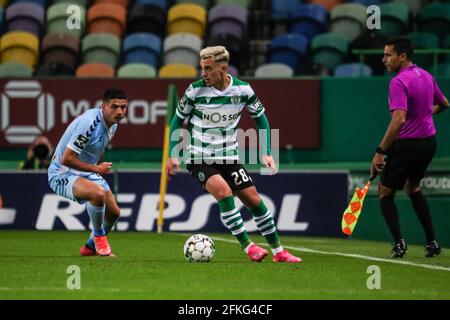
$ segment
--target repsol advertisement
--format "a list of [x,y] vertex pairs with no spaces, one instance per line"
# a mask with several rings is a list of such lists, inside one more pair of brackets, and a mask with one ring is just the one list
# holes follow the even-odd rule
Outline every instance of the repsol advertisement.
[[[341,232],[341,218],[347,204],[347,172],[322,172],[278,173],[272,176],[262,175],[257,172],[250,172],[251,177],[255,183],[262,198],[273,215],[278,229],[282,234],[290,234],[320,236],[343,236]],[[47,174],[43,172],[17,173],[0,173],[0,193],[4,203],[0,209],[0,229],[75,230],[87,230],[89,226],[89,218],[84,206],[56,195],[50,189],[47,182]],[[187,173],[179,173],[169,183],[165,199],[164,222],[164,230],[186,232],[202,231],[213,232],[227,232],[220,219],[218,204],[212,196],[204,192],[200,185]],[[121,171],[113,175],[108,175],[107,181],[116,193],[117,201],[121,210],[121,216],[116,226],[118,231],[155,231],[158,213],[160,172]],[[240,207],[247,230],[251,232],[257,230],[249,211],[243,207],[239,199],[235,197],[237,206]]]
[[[138,79],[108,79],[41,79],[37,80],[0,80],[0,148],[9,147],[22,147],[31,143],[39,135],[46,135],[55,146],[67,126],[74,118],[90,108],[101,105],[101,96],[107,88],[116,87],[123,89],[127,93],[129,105],[126,118],[122,122],[112,143],[113,147],[126,148],[162,148],[165,118],[167,107],[168,84],[175,84],[178,91],[178,97],[182,97],[192,80]],[[280,130],[280,147],[283,148],[289,145],[294,148],[316,149],[320,147],[319,80],[307,80],[294,79],[281,81],[273,80],[251,80],[250,83],[255,93],[265,107],[271,128]],[[239,127],[243,129],[254,128],[255,125],[248,113],[244,111]]]

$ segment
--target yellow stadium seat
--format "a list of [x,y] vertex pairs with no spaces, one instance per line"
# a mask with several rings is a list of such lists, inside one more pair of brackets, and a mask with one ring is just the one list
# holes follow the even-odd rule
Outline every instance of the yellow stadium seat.
[[197,78],[197,70],[193,66],[184,64],[170,64],[163,66],[159,71],[159,77],[162,78]]
[[22,63],[31,67],[33,69],[38,60],[39,46],[39,40],[34,34],[26,32],[21,32],[15,31],[6,33],[2,36],[0,42],[0,46],[1,62],[11,62]]
[[200,5],[192,4],[178,4],[171,7],[168,13],[168,35],[176,33],[191,33],[196,35],[202,38],[205,32],[206,20],[206,9]]

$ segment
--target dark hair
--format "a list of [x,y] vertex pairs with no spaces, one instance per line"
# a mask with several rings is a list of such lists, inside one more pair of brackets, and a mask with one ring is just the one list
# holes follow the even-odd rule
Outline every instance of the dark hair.
[[127,97],[124,91],[116,88],[110,88],[105,91],[103,95],[103,100],[104,102],[108,102],[112,99],[127,99]]
[[385,46],[388,46],[393,45],[394,49],[395,52],[399,55],[403,53],[405,54],[408,60],[411,60],[413,53],[413,47],[410,38],[402,36],[398,37],[396,37],[392,38],[387,41],[386,40]]

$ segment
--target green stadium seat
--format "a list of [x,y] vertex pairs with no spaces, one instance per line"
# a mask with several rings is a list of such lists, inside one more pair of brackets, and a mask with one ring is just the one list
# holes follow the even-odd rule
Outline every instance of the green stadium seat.
[[313,56],[313,62],[324,66],[329,69],[334,70],[338,65],[342,64],[346,56],[348,51],[349,43],[346,38],[338,34],[330,33],[326,33],[317,36],[313,38],[311,45],[311,49]]
[[419,14],[419,30],[423,32],[430,32],[436,35],[443,41],[444,37],[448,35],[450,28],[450,3],[433,3],[424,7]]
[[[444,39],[443,46],[441,46],[445,49],[450,49],[450,35],[449,35]],[[450,53],[449,53],[445,55],[445,60],[446,62],[450,62]]]
[[393,0],[392,3],[401,4],[406,4],[404,5],[408,6],[409,10],[414,16],[418,14],[420,11],[422,7],[422,0]]
[[28,78],[32,76],[33,70],[28,66],[24,64],[20,63],[3,63],[1,64],[0,65],[0,78]]
[[118,65],[120,58],[120,39],[112,34],[108,33],[93,33],[83,38],[82,43],[82,57],[83,63],[97,63],[106,64],[115,67]]
[[389,3],[380,5],[381,15],[381,28],[380,32],[388,37],[402,35],[409,32],[407,32],[409,22],[409,18],[410,14],[409,9],[406,4],[396,3]]
[[[73,35],[79,38],[83,35],[86,25],[86,12],[85,8],[76,2],[60,2],[52,5],[47,9],[47,33],[68,33]],[[67,11],[70,5],[77,5],[80,9],[81,16],[80,23],[80,29],[69,29],[67,26],[67,22],[70,15]]]
[[[432,33],[422,32],[413,32],[409,36],[413,45],[414,49],[432,49],[439,48],[439,38]],[[423,54],[413,53],[413,62],[421,67],[426,69],[430,67],[433,63],[433,54]]]
[[117,77],[120,78],[154,78],[157,76],[157,72],[153,66],[147,64],[137,63],[129,63],[131,64],[126,64],[121,66],[118,70],[117,73]]
[[338,34],[344,36],[350,42],[356,39],[366,28],[366,20],[367,18],[366,7],[360,4],[355,3],[339,4],[331,10],[330,21],[330,32]]
[[438,76],[443,76],[450,77],[450,63],[442,63],[438,65]]

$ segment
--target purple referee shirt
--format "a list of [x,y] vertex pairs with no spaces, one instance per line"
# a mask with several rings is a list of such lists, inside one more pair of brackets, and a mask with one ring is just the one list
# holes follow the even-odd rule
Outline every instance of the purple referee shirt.
[[414,65],[402,68],[395,77],[391,79],[389,87],[389,108],[391,113],[396,110],[407,110],[406,121],[399,134],[398,139],[417,139],[429,137],[435,135],[436,131],[433,120],[433,106],[443,102],[444,97],[435,80],[428,72]]

